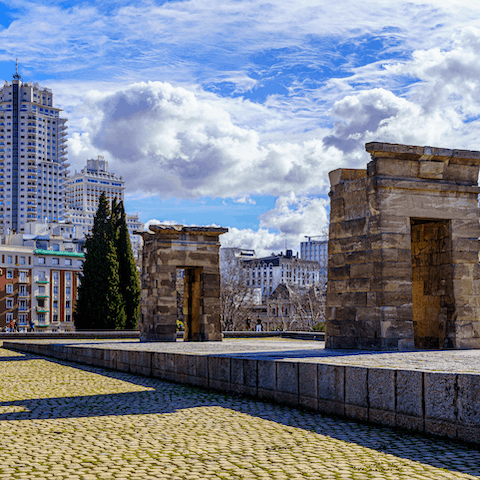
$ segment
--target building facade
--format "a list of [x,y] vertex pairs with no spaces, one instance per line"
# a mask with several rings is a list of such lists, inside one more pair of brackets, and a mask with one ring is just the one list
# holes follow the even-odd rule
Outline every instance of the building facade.
[[61,109],[54,107],[52,89],[41,87],[37,83],[23,82],[17,71],[11,82],[6,82],[0,89],[0,234],[5,234],[10,231],[23,232],[28,221],[58,221],[63,219],[64,193],[65,180],[68,173],[66,151],[66,119],[60,117]]
[[285,255],[280,254],[267,257],[245,260],[242,261],[247,273],[246,279],[247,285],[253,288],[261,288],[262,297],[267,298],[281,284],[290,285],[294,285],[307,288],[314,285],[320,281],[321,268],[319,263],[315,261],[304,260],[292,255],[292,250],[287,250]]
[[28,331],[32,319],[37,331],[74,331],[73,312],[77,295],[78,275],[82,268],[84,255],[78,248],[71,249],[71,244],[62,243],[61,238],[54,238],[46,236],[40,236],[24,239],[21,245],[17,244],[23,235],[14,235],[15,238],[2,238],[3,242],[10,241],[10,243],[0,245],[0,328],[5,329],[13,318],[16,322],[20,332]]
[[83,236],[89,232],[93,226],[93,222],[98,206],[98,200],[102,192],[105,192],[107,198],[110,202],[115,198],[119,201],[123,201],[124,197],[124,178],[115,176],[115,174],[108,171],[108,162],[100,157],[97,159],[91,159],[87,160],[87,164],[78,174],[77,172],[66,179],[65,198],[66,202],[65,215],[66,220],[75,226],[77,237]]
[[[89,159],[86,166],[79,172],[67,178],[65,193],[66,204],[65,213],[65,219],[74,226],[75,238],[82,238],[91,231],[98,206],[98,199],[103,191],[111,203],[115,198],[119,201],[124,201],[125,180],[123,176],[119,177],[108,170],[108,162],[99,156],[98,159]],[[126,221],[134,251],[141,247],[141,236],[133,235],[133,231],[143,231],[143,224],[139,219],[138,214],[127,214]]]
[[300,258],[306,260],[315,261],[319,263],[326,266],[328,261],[328,239],[323,238],[318,240],[311,240],[315,237],[306,237],[308,241],[300,243]]

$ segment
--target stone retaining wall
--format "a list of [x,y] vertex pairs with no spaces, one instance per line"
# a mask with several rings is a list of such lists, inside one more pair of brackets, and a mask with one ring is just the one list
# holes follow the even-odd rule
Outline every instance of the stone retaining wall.
[[275,401],[296,407],[300,406],[326,413],[388,426],[396,426],[419,432],[424,432],[480,444],[480,374],[430,372],[336,365],[297,360],[259,359],[228,355],[203,355],[167,353],[73,345],[63,345],[27,342],[4,341],[5,348],[101,367],[159,378],[171,381]]

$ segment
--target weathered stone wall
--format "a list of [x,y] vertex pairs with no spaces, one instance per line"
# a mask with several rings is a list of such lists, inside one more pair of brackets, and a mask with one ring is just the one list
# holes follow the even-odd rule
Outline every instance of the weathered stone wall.
[[220,299],[219,236],[229,230],[221,228],[205,227],[159,226],[150,226],[154,233],[143,233],[144,244],[143,253],[141,313],[139,321],[140,341],[175,341],[177,313],[176,274],[177,268],[185,269],[184,300],[188,310],[185,320],[184,340],[209,341],[222,339],[220,311]]
[[[461,348],[480,348],[480,319],[476,299],[480,287],[478,257],[480,235],[477,181],[480,163],[480,153],[476,152],[376,143],[366,145],[373,158],[366,170],[337,170],[330,173],[331,189],[331,208],[328,275],[326,340],[328,348],[408,349],[430,346]],[[445,220],[444,226],[435,233],[443,238],[428,238],[429,247],[423,256],[418,253],[419,243],[412,243],[412,233],[418,234],[416,225],[429,220]],[[434,294],[421,293],[417,282],[427,282]]]

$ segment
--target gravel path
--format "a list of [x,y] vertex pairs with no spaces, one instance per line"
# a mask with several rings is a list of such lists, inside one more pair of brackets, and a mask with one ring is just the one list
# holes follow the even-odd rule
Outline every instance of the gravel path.
[[[186,387],[154,379],[62,362],[0,349],[0,479],[67,479],[71,480],[138,479],[353,479],[465,479],[480,478],[480,452],[473,448],[450,441],[410,434],[392,429],[362,425],[288,407]],[[180,342],[167,348],[192,348]],[[238,343],[236,353],[240,353],[245,349]],[[278,354],[279,344],[269,353]],[[133,346],[117,343],[119,348]]]

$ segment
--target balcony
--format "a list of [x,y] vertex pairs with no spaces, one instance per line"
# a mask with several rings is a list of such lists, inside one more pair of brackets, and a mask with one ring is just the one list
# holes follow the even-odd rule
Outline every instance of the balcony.
[[49,311],[46,307],[42,307],[38,306],[36,308],[36,312],[40,314],[50,313],[49,312]]
[[36,281],[36,283],[41,284],[46,284],[50,283],[48,279],[40,279]]
[[38,299],[47,299],[51,296],[44,294],[37,294],[34,296]]

